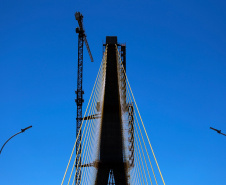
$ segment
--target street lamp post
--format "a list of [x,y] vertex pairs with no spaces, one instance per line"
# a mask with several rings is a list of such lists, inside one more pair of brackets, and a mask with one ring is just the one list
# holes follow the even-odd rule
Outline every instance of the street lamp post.
[[225,136],[226,136],[226,134],[222,133],[221,130],[219,130],[211,127],[209,128],[215,131],[217,131],[217,133],[221,134]]
[[19,134],[22,133],[28,129],[32,127],[33,126],[28,126],[30,127],[27,127],[23,129],[21,129],[21,131],[15,134],[8,139],[3,145],[0,151],[0,155],[2,151],[7,142],[14,137]]

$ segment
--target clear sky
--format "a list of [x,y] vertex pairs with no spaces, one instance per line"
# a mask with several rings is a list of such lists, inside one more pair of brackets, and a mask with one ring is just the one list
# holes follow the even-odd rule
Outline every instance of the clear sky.
[[33,125],[31,129],[24,133],[13,138],[5,147],[0,157],[0,185],[53,185],[60,184],[75,140],[76,120],[76,112],[75,95],[77,72],[77,36],[74,30],[78,26],[73,14],[77,11],[81,11],[84,16],[84,24],[90,48],[95,61],[91,64],[87,51],[84,49],[84,71],[85,109],[102,57],[102,44],[106,36],[116,35],[120,43],[127,43],[127,74],[166,183],[166,185],[222,185],[226,183],[226,137],[210,130],[210,126],[220,129],[226,133],[226,35],[226,2],[222,0],[177,0],[173,1],[159,0],[76,0],[72,1],[46,0],[33,1],[23,0],[1,0],[0,5],[0,129],[0,146],[4,143],[8,138],[22,128]]

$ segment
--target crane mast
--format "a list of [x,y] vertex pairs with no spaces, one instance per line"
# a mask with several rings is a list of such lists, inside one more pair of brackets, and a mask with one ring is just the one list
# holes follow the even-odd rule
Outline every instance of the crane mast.
[[80,142],[81,142],[81,135],[82,131],[80,130],[83,118],[82,113],[82,106],[84,101],[83,96],[84,92],[82,87],[83,75],[83,49],[84,41],[91,60],[91,62],[93,62],[93,58],[90,50],[83,25],[83,16],[80,12],[76,12],[75,15],[75,19],[78,21],[79,27],[76,28],[76,33],[78,33],[78,62],[77,81],[77,89],[75,92],[77,96],[77,99],[76,97],[75,101],[77,105],[77,109],[76,128],[76,138],[77,136],[76,153],[77,154],[76,163],[77,172],[75,175],[75,184],[80,185],[81,183],[81,160],[82,162],[81,156],[81,152],[82,150]]

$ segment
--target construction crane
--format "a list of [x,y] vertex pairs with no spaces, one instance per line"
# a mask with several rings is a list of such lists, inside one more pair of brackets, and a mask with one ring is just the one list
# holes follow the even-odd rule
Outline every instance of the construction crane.
[[219,130],[211,127],[209,128],[215,131],[217,131],[217,133],[221,134],[225,136],[226,136],[226,134],[222,133],[221,130]]
[[75,100],[75,101],[77,105],[77,109],[76,128],[76,137],[78,138],[76,146],[76,151],[77,155],[76,164],[77,171],[75,181],[77,185],[80,185],[81,183],[81,171],[80,173],[81,167],[81,146],[79,146],[81,141],[81,131],[79,131],[82,123],[82,106],[84,101],[83,96],[84,92],[82,88],[83,74],[83,45],[84,41],[91,60],[92,63],[93,61],[93,59],[89,46],[83,25],[83,16],[80,12],[76,12],[75,15],[75,19],[78,21],[79,27],[76,28],[76,33],[78,33],[78,64],[77,83],[77,91],[75,91],[77,97]]

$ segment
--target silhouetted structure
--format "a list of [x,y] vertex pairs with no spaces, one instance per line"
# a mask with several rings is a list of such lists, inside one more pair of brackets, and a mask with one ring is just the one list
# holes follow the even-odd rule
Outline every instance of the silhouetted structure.
[[220,130],[210,127],[210,129],[217,131],[217,133],[221,134],[225,136],[226,136],[226,134],[222,133],[221,130]]
[[81,156],[82,147],[79,146],[81,139],[81,133],[82,133],[80,129],[82,122],[82,106],[84,101],[83,96],[84,92],[82,87],[83,75],[83,43],[85,42],[88,52],[92,62],[93,62],[93,58],[91,53],[89,47],[86,37],[85,31],[83,25],[83,16],[80,12],[76,12],[75,15],[76,20],[78,21],[79,27],[76,28],[76,33],[78,33],[78,64],[77,83],[77,91],[74,92],[77,94],[77,97],[75,101],[77,105],[77,115],[76,122],[77,120],[76,127],[76,136],[78,136],[78,142],[76,145],[76,152],[78,155],[77,154],[76,166],[78,166],[78,169],[76,175],[76,181],[78,185],[80,185],[81,177],[80,168],[81,164],[81,160],[78,160],[82,157]]
[[116,48],[117,42],[117,37],[106,37],[106,44],[108,48],[107,51],[107,61],[106,76],[105,93],[102,114],[102,123],[100,141],[100,150],[98,168],[95,185],[107,185],[108,183],[109,175],[114,177],[115,185],[128,185],[127,169],[127,165],[123,158],[123,140],[121,110],[120,112],[121,107],[119,93],[118,79],[117,68]]

